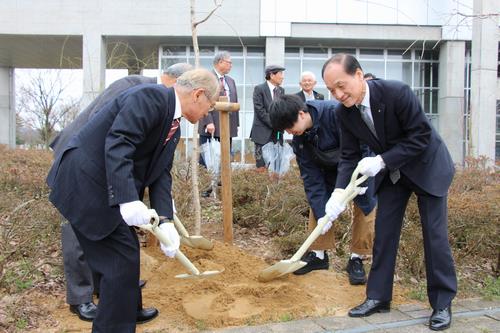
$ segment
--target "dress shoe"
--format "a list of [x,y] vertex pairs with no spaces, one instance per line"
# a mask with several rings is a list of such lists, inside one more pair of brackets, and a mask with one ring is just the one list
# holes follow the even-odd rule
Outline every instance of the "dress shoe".
[[140,324],[148,322],[155,318],[159,313],[157,309],[155,308],[144,308],[137,312],[137,316],[136,319],[137,324]]
[[346,270],[348,273],[350,285],[362,285],[366,283],[366,275],[361,258],[357,257],[350,259],[346,267]]
[[303,275],[308,273],[314,270],[319,270],[323,269],[328,270],[329,266],[329,259],[327,254],[325,251],[324,258],[325,259],[319,259],[314,251],[310,251],[303,256],[301,260],[307,263],[305,266],[293,272],[293,274],[298,275]]
[[70,311],[73,313],[77,314],[80,319],[86,321],[92,321],[96,317],[97,307],[93,302],[87,302],[89,303],[85,303],[76,305],[70,305]]
[[430,316],[429,327],[430,329],[436,331],[444,330],[450,327],[451,323],[452,316],[451,305],[443,309],[433,310],[431,317]]
[[375,300],[367,298],[363,303],[355,307],[348,312],[349,317],[364,317],[369,316],[375,313],[381,313],[390,311],[390,301],[385,301]]

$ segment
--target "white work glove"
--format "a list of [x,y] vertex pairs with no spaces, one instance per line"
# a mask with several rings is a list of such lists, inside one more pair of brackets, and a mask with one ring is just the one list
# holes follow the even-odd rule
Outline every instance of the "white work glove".
[[173,258],[179,248],[180,244],[180,237],[173,223],[169,222],[167,222],[159,225],[159,227],[166,235],[171,244],[172,245],[168,246],[160,242],[160,247],[166,256]]
[[148,208],[142,201],[137,200],[131,202],[119,204],[120,209],[120,213],[123,219],[127,225],[132,226],[137,226],[149,223],[152,217],[150,210]]
[[325,212],[327,219],[328,217],[328,222],[324,226],[322,230],[322,234],[325,234],[331,227],[333,221],[337,219],[337,218],[346,208],[341,199],[345,190],[338,188],[333,191],[333,192],[325,207]]
[[363,175],[365,175],[371,177],[375,176],[381,170],[385,167],[385,163],[380,155],[378,155],[374,157],[366,157],[360,160],[358,164],[359,170],[359,172]]

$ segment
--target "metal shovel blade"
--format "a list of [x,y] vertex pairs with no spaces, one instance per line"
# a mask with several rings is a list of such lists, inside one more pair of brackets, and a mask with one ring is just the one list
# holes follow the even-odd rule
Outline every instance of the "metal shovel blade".
[[258,279],[261,282],[267,282],[273,280],[282,276],[293,272],[305,266],[307,263],[299,260],[299,261],[286,260],[282,260],[276,263],[260,272]]

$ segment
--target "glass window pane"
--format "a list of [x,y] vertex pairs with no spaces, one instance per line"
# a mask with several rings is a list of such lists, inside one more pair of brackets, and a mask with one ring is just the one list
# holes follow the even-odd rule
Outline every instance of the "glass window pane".
[[186,46],[163,46],[163,56],[182,55],[186,55]]
[[384,57],[384,51],[380,49],[360,49],[360,58],[369,59],[383,59]]
[[386,79],[389,79],[402,81],[411,86],[412,82],[411,83],[412,77],[411,78],[412,71],[412,64],[409,62],[400,63],[402,62],[387,62],[386,71]]
[[[326,57],[325,59],[317,60],[303,60],[303,63],[302,67],[303,71],[310,71],[314,73],[316,77],[316,80],[319,84],[324,85],[323,79],[322,81],[321,78],[321,71],[324,64],[326,60]],[[300,81],[300,76],[299,79]]]
[[319,58],[324,59],[326,60],[328,56],[328,48],[304,48],[304,57],[313,58]]
[[417,87],[429,87],[430,85],[430,68],[431,64],[429,63],[416,62],[415,64],[414,75],[414,86]]
[[184,63],[186,62],[186,58],[185,57],[183,58],[161,58],[161,69],[164,70],[170,66],[177,63]]
[[261,83],[265,80],[264,69],[264,60],[265,59],[262,58],[258,59],[247,59],[246,62],[246,84],[250,84],[254,85],[260,83]]
[[388,59],[411,59],[411,50],[406,51],[407,52],[403,54],[403,52],[406,50],[400,49],[402,50],[388,50]]
[[245,138],[249,138],[253,122],[254,115],[253,112],[246,112],[240,115],[241,118],[243,116],[245,119],[245,124],[244,128],[241,129],[243,130],[242,137]]
[[250,56],[257,56],[264,57],[265,53],[265,49],[261,47],[247,47],[247,55]]
[[[199,47],[200,55],[203,56],[209,56],[213,57],[214,55],[214,47],[212,46],[206,46],[200,45]],[[191,45],[190,50],[190,55],[193,56],[194,56],[194,49]]]
[[377,78],[385,78],[384,67],[384,62],[378,61],[368,61],[366,60],[362,61],[361,59],[360,64],[364,73],[370,73],[374,74]]
[[296,59],[285,59],[285,67],[286,69],[284,73],[284,85],[297,85],[300,80],[301,69],[300,66],[300,60]]
[[236,84],[243,84],[244,76],[243,77],[244,65],[243,67],[244,62],[243,59],[233,58],[231,58],[232,63],[232,67],[230,72],[228,75],[232,77],[235,80]]
[[253,114],[253,96],[254,86],[246,86],[244,90],[245,90],[245,98],[244,103],[241,103],[241,100],[239,104],[243,104],[246,111],[251,111]]
[[438,91],[437,89],[433,89],[431,92],[431,99],[432,99],[431,103],[431,107],[432,109],[430,110],[432,114],[438,114]]
[[416,49],[415,52],[415,57],[416,59],[425,60],[439,60],[439,51],[437,50],[424,49],[426,50],[422,51],[422,49]]
[[432,66],[432,87],[437,87],[439,86],[438,83],[439,63],[434,63],[430,66]]
[[285,50],[285,57],[287,57],[298,58],[300,54],[300,49],[298,48],[286,47]]
[[242,47],[228,46],[219,46],[218,49],[219,53],[221,51],[226,51],[230,53],[232,57],[242,57],[243,55],[243,49]]
[[356,49],[344,48],[339,48],[337,49],[332,49],[332,55],[339,53],[344,53],[354,55],[356,55]]

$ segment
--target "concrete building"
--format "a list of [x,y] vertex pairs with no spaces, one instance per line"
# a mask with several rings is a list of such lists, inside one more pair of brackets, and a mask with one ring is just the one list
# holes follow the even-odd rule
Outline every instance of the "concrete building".
[[[298,91],[299,72],[306,70],[314,72],[318,78],[317,90],[329,96],[319,73],[325,60],[336,52],[347,52],[357,55],[365,72],[373,73],[380,78],[401,80],[409,84],[419,97],[426,112],[445,140],[456,162],[460,163],[468,153],[500,159],[500,138],[499,119],[500,82],[498,78],[500,33],[497,0],[432,1],[428,0],[265,0],[258,1],[224,0],[222,5],[208,21],[198,27],[202,65],[210,68],[213,55],[217,50],[230,50],[233,60],[233,69],[230,75],[235,78],[241,105],[239,137],[233,141],[239,159],[244,159],[254,148],[248,139],[253,117],[252,93],[254,86],[264,80],[263,70],[266,64],[280,64],[286,67],[284,88],[289,94]],[[15,145],[14,83],[13,68],[83,68],[83,96],[87,102],[104,88],[104,69],[128,66],[138,72],[145,68],[161,69],[180,61],[193,62],[190,23],[189,1],[177,0],[120,0],[65,0],[27,1],[3,0],[0,15],[0,143]],[[198,11],[200,19],[213,8],[213,1],[197,0]],[[114,62],[118,50],[128,49],[128,56]],[[191,136],[192,127],[183,123],[183,136]],[[478,41],[475,49],[471,42],[473,37]]]

